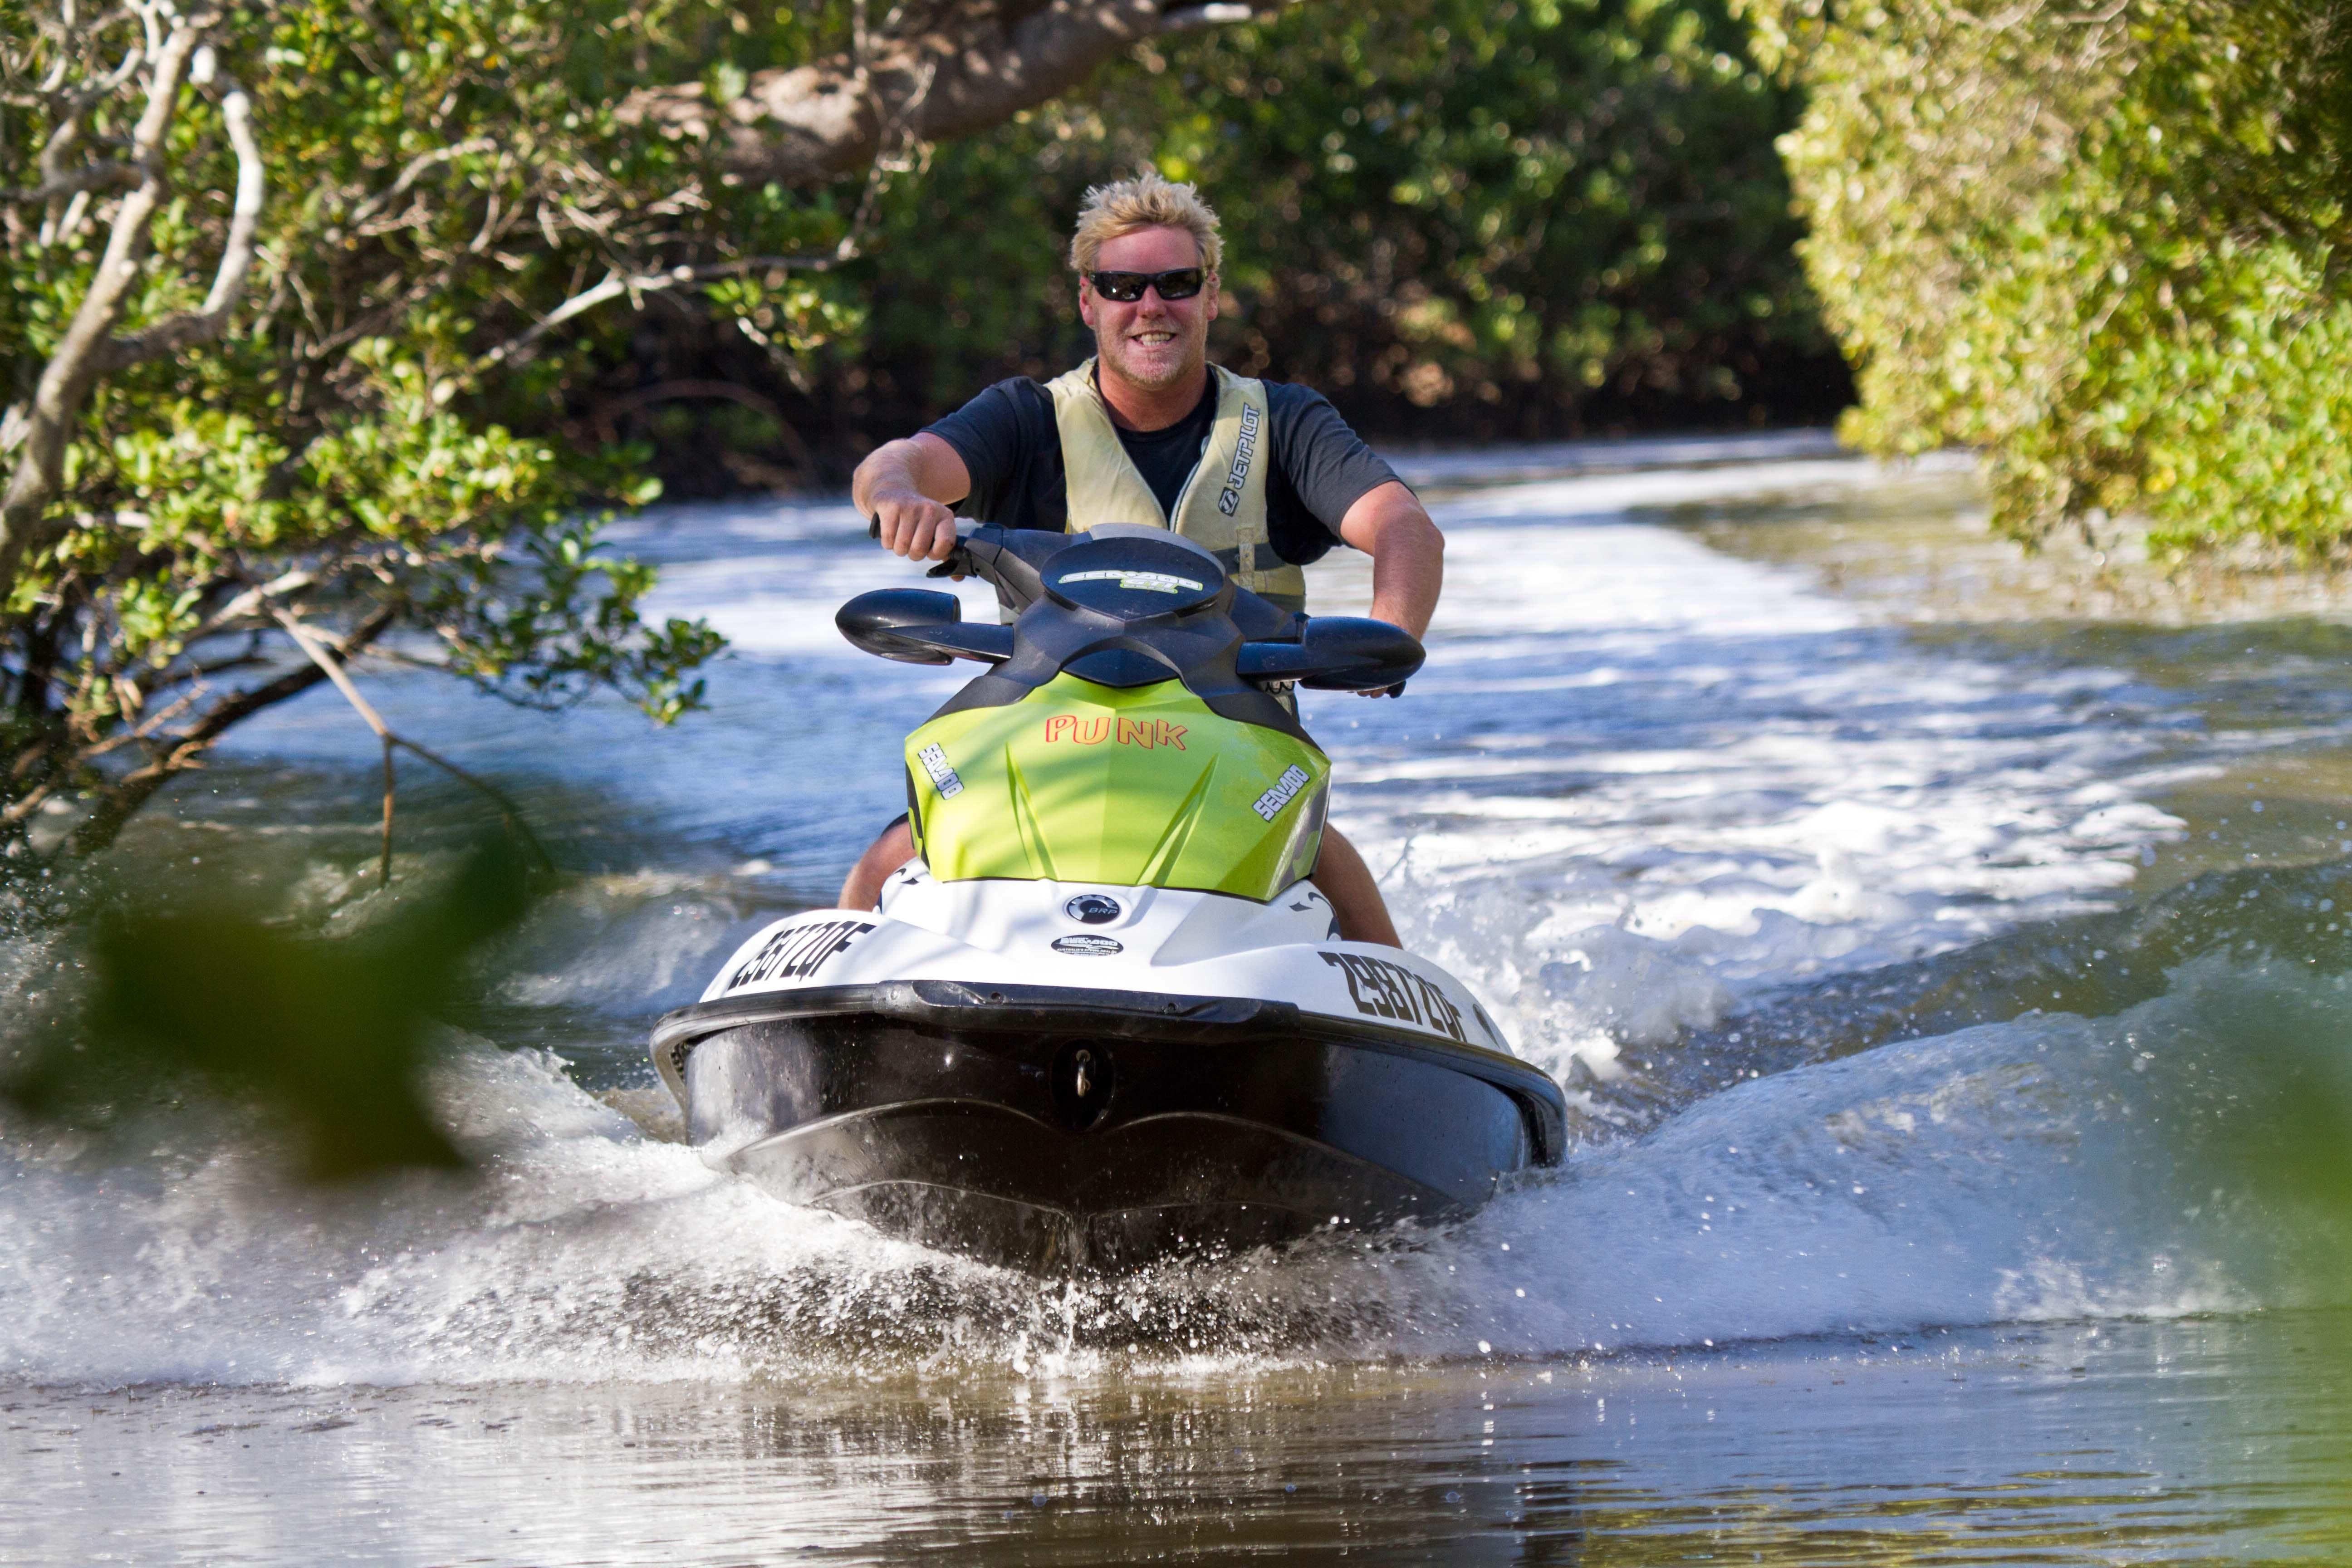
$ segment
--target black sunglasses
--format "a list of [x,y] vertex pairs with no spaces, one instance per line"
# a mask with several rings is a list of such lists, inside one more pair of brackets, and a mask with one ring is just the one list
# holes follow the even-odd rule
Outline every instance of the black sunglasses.
[[1196,267],[1153,273],[1125,271],[1097,271],[1088,279],[1097,295],[1118,303],[1141,300],[1147,289],[1156,289],[1163,300],[1171,301],[1193,297],[1201,292],[1204,282],[1204,269]]

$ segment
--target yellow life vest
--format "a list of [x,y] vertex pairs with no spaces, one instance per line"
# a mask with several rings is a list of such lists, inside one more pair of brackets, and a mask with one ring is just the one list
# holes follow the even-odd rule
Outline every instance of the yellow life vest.
[[1279,560],[1269,543],[1265,491],[1270,420],[1264,384],[1212,365],[1219,391],[1212,434],[1170,517],[1127,454],[1095,379],[1095,361],[1091,360],[1050,383],[1066,476],[1069,531],[1085,531],[1104,523],[1134,523],[1168,528],[1227,560],[1235,582],[1288,610],[1304,610],[1306,585],[1301,567]]

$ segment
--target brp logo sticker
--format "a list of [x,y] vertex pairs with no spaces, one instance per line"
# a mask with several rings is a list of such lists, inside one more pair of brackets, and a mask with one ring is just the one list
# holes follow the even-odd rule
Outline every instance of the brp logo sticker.
[[1123,944],[1111,938],[1090,934],[1074,934],[1057,939],[1050,944],[1053,950],[1065,954],[1088,956],[1108,956],[1123,952]]
[[1120,903],[1116,900],[1103,894],[1088,893],[1073,897],[1065,904],[1065,912],[1071,919],[1084,924],[1094,925],[1107,924],[1118,920],[1123,911]]

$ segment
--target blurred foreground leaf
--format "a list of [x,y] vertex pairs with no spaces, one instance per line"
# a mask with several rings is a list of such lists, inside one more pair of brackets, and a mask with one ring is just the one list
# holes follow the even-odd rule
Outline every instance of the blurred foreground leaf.
[[119,1102],[194,1082],[215,1094],[257,1102],[282,1117],[299,1139],[307,1176],[336,1181],[403,1167],[462,1168],[466,1163],[421,1095],[437,1011],[456,994],[467,954],[518,920],[529,903],[525,869],[510,852],[496,847],[475,852],[457,877],[360,935],[333,939],[303,936],[266,921],[257,910],[226,904],[164,913],[111,912],[98,921],[89,942],[90,990],[79,1019],[58,1026],[33,1053],[31,1068],[0,1088],[0,1095],[36,1116],[82,1125],[103,1123]]

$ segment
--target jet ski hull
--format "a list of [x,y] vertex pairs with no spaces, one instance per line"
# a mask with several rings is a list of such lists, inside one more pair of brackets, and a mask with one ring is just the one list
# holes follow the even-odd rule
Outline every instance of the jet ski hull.
[[664,1017],[654,1044],[686,1089],[690,1139],[711,1159],[790,1202],[824,1207],[920,1244],[1033,1272],[1127,1269],[1165,1258],[1285,1243],[1318,1230],[1456,1218],[1478,1208],[1512,1173],[1561,1158],[1565,1105],[1547,1076],[1501,1053],[1325,1017],[1283,1002],[916,979],[709,1000]]

